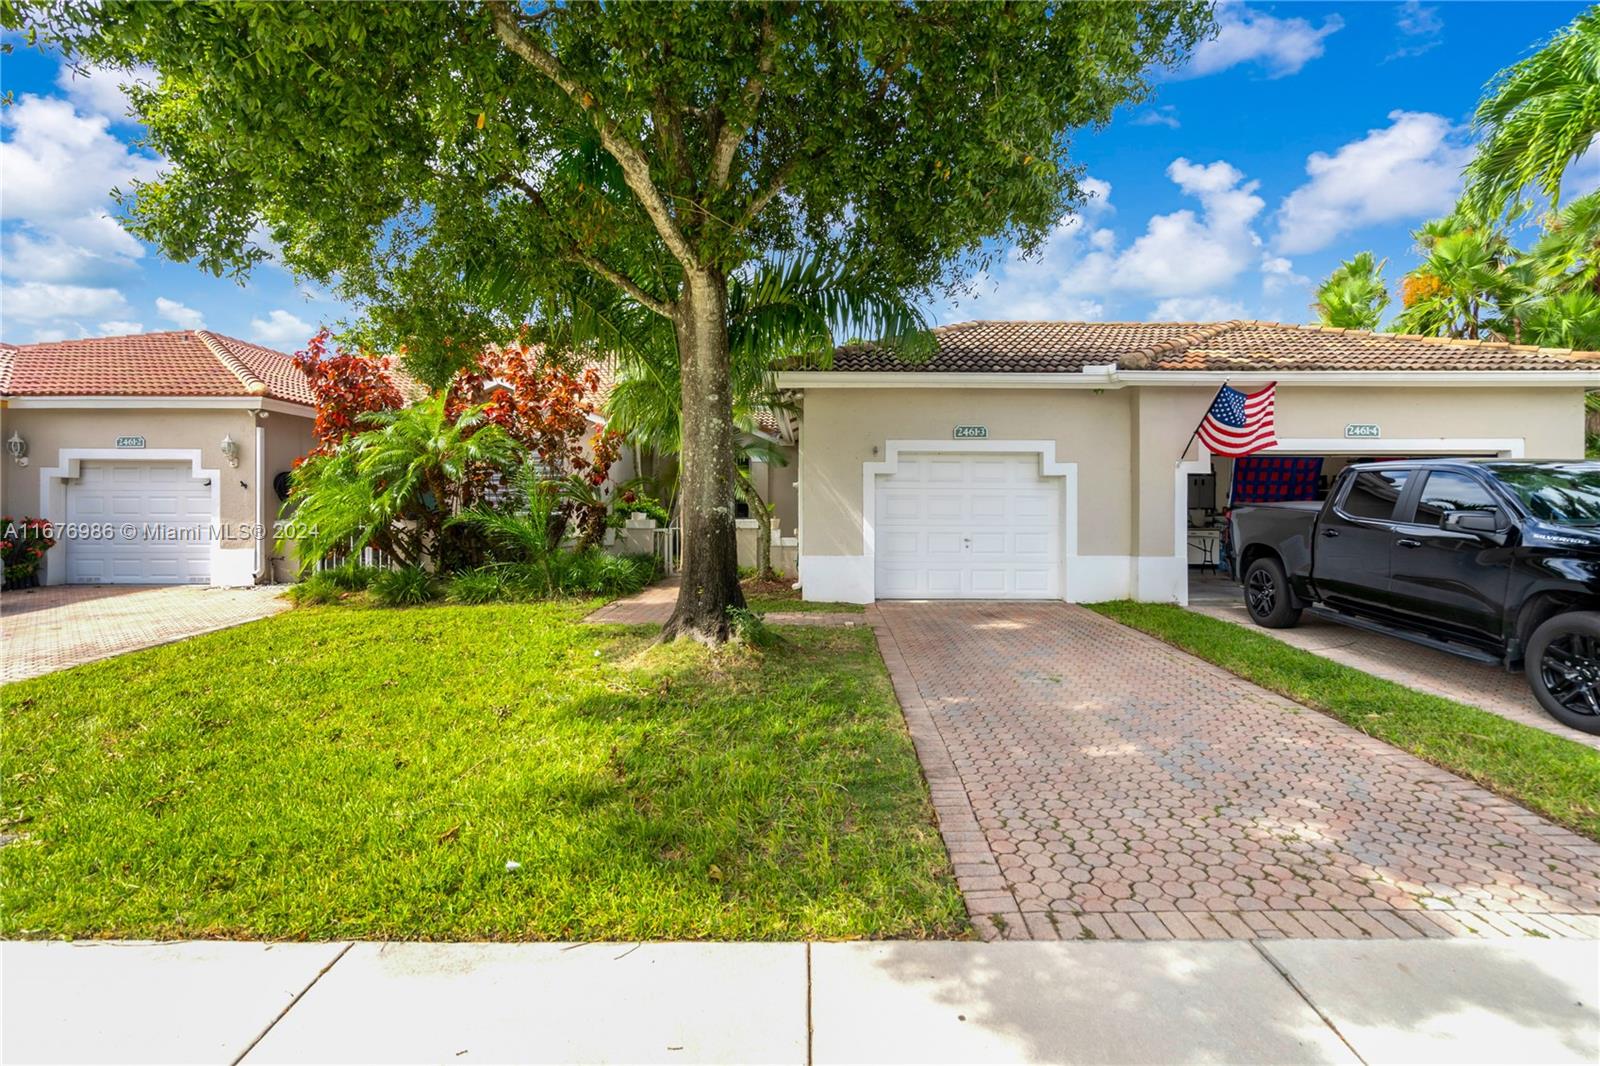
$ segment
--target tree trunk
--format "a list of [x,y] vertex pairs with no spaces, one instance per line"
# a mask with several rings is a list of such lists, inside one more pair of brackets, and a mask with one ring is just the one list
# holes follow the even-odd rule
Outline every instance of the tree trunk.
[[745,491],[753,515],[759,523],[756,540],[755,568],[757,579],[764,581],[776,579],[771,566],[771,510],[755,486],[753,472],[746,474]]
[[661,636],[664,642],[687,636],[710,644],[726,641],[730,633],[728,609],[745,607],[738,579],[734,503],[734,448],[726,302],[726,279],[713,271],[700,271],[687,274],[673,318],[681,365],[681,398],[683,449],[680,459],[680,507],[682,530],[681,586],[676,607]]

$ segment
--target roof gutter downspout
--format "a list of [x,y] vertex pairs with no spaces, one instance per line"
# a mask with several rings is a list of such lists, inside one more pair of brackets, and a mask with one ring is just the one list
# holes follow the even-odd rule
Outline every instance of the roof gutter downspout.
[[256,411],[253,416],[256,423],[255,448],[255,482],[256,514],[255,521],[255,563],[254,584],[268,583],[270,563],[270,555],[266,553],[267,533],[264,517],[265,493],[269,487],[263,484],[266,467],[265,457],[266,445],[265,411]]

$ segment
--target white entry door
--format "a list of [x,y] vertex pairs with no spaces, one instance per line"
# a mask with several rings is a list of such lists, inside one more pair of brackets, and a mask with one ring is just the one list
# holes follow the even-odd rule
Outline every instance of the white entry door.
[[877,478],[875,506],[875,596],[884,599],[963,598],[982,599],[1053,599],[1061,596],[1062,518],[1062,478],[1040,476],[1037,455],[933,453],[900,455],[896,473]]
[[66,580],[70,583],[209,584],[213,528],[212,489],[194,476],[189,463],[102,461],[82,461],[78,476],[66,489],[66,519],[76,534],[62,543],[66,556]]

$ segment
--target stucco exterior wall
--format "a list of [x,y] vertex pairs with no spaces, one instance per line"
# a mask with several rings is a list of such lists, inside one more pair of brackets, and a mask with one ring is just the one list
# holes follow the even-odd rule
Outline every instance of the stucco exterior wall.
[[[1142,385],[1097,391],[1086,389],[815,388],[805,392],[800,450],[802,531],[801,564],[807,595],[831,600],[871,579],[870,559],[863,555],[863,464],[881,459],[890,440],[950,441],[956,425],[986,425],[989,441],[1054,441],[1056,463],[1076,464],[1077,550],[1065,563],[1069,600],[1129,596],[1151,600],[1181,599],[1186,593],[1186,556],[1178,524],[1189,468],[1178,465],[1186,443],[1215,391],[1215,385]],[[1449,443],[1424,448],[1429,441],[1500,441],[1506,453],[1534,457],[1582,457],[1584,426],[1582,387],[1332,387],[1279,385],[1276,422],[1280,439],[1318,441],[1317,451],[1359,451],[1368,456],[1452,451]],[[1382,436],[1376,440],[1345,441],[1345,427],[1352,423],[1378,423]],[[1189,448],[1188,460],[1201,460],[1198,447]]]
[[[63,452],[87,449],[112,451],[109,461],[152,462],[161,451],[199,451],[201,467],[219,471],[217,522],[225,534],[218,547],[229,554],[224,573],[213,573],[213,580],[242,584],[255,569],[252,560],[239,553],[253,552],[257,544],[250,534],[257,521],[257,493],[264,492],[261,515],[269,525],[278,507],[270,485],[272,474],[309,448],[311,419],[277,412],[264,421],[266,477],[257,478],[259,441],[255,413],[245,409],[158,408],[46,408],[9,406],[0,411],[0,439],[19,432],[29,445],[28,466],[20,467],[6,458],[0,462],[0,500],[7,515],[42,516],[50,504],[41,498],[41,473],[64,466]],[[240,445],[239,467],[228,466],[219,444],[227,435]],[[118,437],[144,437],[145,448],[116,449]],[[61,548],[46,556],[47,573]]]

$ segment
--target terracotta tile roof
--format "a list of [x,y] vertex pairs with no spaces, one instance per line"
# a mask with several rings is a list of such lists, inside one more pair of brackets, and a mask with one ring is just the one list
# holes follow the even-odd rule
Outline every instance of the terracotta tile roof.
[[1492,341],[1469,341],[1252,321],[1205,323],[1060,322],[975,321],[934,328],[937,353],[921,364],[898,360],[889,349],[873,344],[846,345],[836,350],[832,370],[842,372],[1068,373],[1110,363],[1126,370],[1219,370],[1243,372],[1348,371],[1576,370],[1600,371],[1600,353],[1546,348]]
[[260,396],[311,406],[313,398],[305,378],[287,354],[202,329],[8,346],[0,350],[0,395],[217,396]]

